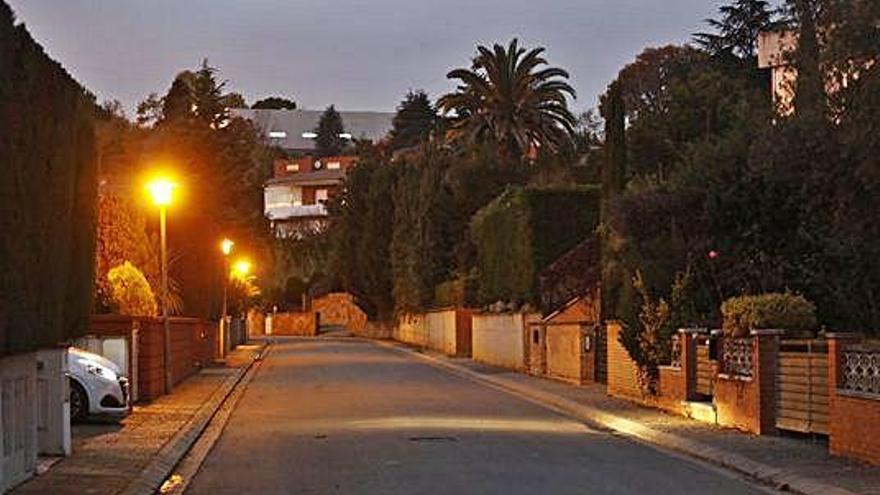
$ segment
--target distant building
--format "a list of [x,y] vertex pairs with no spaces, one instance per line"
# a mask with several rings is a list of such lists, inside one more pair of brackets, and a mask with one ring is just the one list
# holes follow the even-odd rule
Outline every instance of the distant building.
[[264,185],[264,211],[276,234],[281,237],[296,237],[310,231],[321,231],[326,225],[327,212],[325,202],[340,193],[344,179],[348,170],[356,164],[356,157],[348,156],[317,158],[310,156],[276,160],[274,167],[274,176]]
[[[290,155],[309,153],[315,150],[315,132],[323,111],[313,110],[236,109],[231,109],[232,115],[247,119],[254,123],[270,143],[281,148]],[[345,131],[341,137],[348,139],[367,139],[375,142],[384,138],[391,129],[394,113],[386,112],[354,111],[340,111]]]
[[758,68],[763,69],[769,69],[771,76],[771,90],[774,103],[780,114],[787,115],[793,113],[794,90],[798,72],[792,63],[791,57],[797,46],[797,33],[790,30],[759,32],[758,41]]

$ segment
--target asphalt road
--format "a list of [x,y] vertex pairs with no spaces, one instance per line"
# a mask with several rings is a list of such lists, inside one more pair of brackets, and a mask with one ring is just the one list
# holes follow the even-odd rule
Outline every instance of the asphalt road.
[[275,345],[243,396],[222,435],[189,486],[188,494],[258,493],[263,494],[569,494],[755,494],[767,492],[723,472],[587,426],[519,398],[448,373],[393,350],[360,341],[324,340],[283,340]]

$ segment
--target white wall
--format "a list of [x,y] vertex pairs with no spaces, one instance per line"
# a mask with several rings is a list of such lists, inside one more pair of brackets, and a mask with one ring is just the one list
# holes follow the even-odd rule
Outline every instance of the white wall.
[[36,469],[37,451],[37,408],[36,393],[37,353],[24,354],[0,358],[0,493],[32,476]]
[[456,354],[456,314],[455,310],[447,310],[427,313],[426,317],[426,322],[428,338],[428,347],[446,354],[451,355]]
[[512,314],[474,314],[472,322],[472,355],[474,360],[507,368],[520,370],[525,368],[525,356],[523,338],[525,315],[520,313]]
[[69,392],[69,386],[66,374],[68,370],[68,352],[67,348],[39,350],[37,354],[36,398],[37,402],[37,449],[40,454],[49,455],[69,455],[71,451],[71,438]]
[[428,335],[425,315],[419,314],[412,314],[410,315],[403,315],[399,318],[398,323],[393,332],[393,338],[398,341],[417,346],[424,347],[428,347]]

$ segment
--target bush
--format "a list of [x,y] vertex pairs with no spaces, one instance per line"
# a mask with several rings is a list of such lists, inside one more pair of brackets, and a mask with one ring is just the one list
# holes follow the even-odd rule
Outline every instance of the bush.
[[110,269],[107,276],[110,287],[113,306],[120,314],[134,316],[155,316],[158,312],[156,299],[150,286],[142,272],[128,261],[127,261],[122,264]]
[[751,330],[760,329],[783,329],[795,332],[812,331],[817,324],[815,312],[815,305],[807,300],[802,296],[789,293],[770,293],[759,295],[747,295],[728,299],[722,304],[723,328],[725,335],[737,337],[747,336]]
[[535,304],[537,300],[537,277],[539,272],[582,241],[595,231],[599,215],[599,191],[597,187],[582,186],[558,188],[510,188],[473,216],[471,223],[471,235],[477,251],[477,264],[479,275],[479,303],[486,304],[501,300]]

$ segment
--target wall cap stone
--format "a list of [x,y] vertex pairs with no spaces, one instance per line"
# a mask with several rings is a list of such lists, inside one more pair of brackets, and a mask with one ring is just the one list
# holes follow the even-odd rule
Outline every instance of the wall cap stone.
[[830,332],[825,334],[826,340],[845,340],[862,339],[863,335],[859,333],[853,332]]
[[683,334],[697,334],[708,333],[708,329],[706,328],[680,328],[679,330],[678,328],[678,333]]
[[756,336],[781,336],[785,334],[785,329],[757,329],[751,331],[749,335]]

